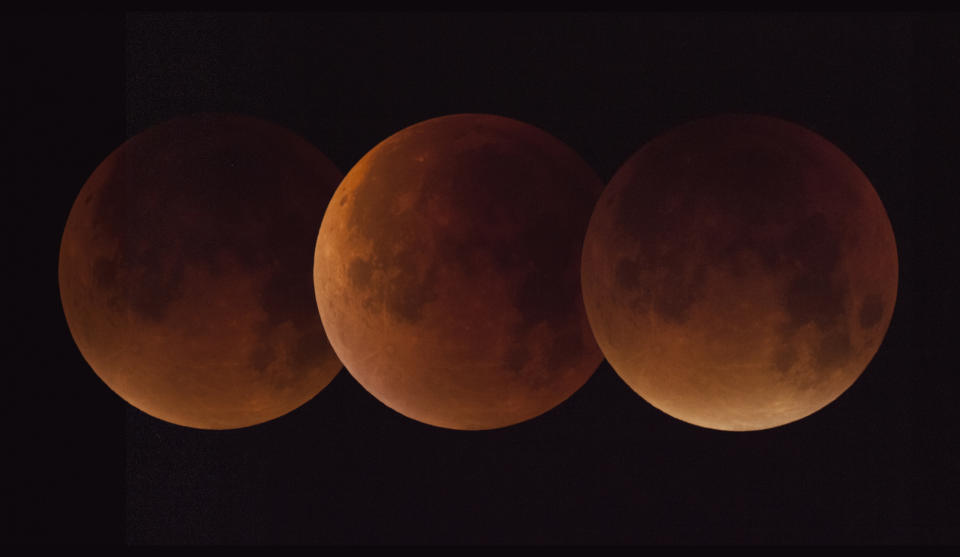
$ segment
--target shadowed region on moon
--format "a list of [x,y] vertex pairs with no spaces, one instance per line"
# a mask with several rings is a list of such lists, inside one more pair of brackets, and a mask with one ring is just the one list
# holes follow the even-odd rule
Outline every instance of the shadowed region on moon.
[[329,383],[341,367],[327,341],[313,301],[310,258],[321,215],[342,174],[322,153],[292,132],[265,121],[243,116],[206,114],[178,118],[149,129],[127,141],[100,164],[82,188],[68,218],[62,242],[59,269],[61,296],[70,331],[91,368],[119,395],[144,412],[170,422],[198,428],[223,429],[248,426],[278,417],[303,404]]
[[317,303],[332,345],[350,373],[378,399],[404,415],[429,424],[456,429],[488,429],[506,426],[537,416],[562,402],[588,379],[602,359],[589,331],[580,293],[579,264],[583,234],[603,183],[573,151],[542,130],[507,118],[485,115],[455,115],[425,121],[392,135],[366,154],[344,178],[324,217],[316,247],[315,276]]
[[881,202],[867,178],[840,150],[813,132],[781,120],[762,116],[732,115],[699,120],[676,128],[648,143],[621,167],[605,190],[590,221],[583,254],[583,290],[589,320],[604,355],[623,379],[650,403],[676,418],[707,427],[731,430],[764,429],[797,420],[827,405],[853,383],[878,349],[892,315],[897,285],[897,254],[892,228]]

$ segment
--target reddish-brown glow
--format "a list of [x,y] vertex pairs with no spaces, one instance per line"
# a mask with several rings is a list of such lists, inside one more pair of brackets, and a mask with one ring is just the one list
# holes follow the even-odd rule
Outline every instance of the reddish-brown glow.
[[292,132],[261,120],[229,115],[201,115],[174,119],[133,137],[111,154],[86,181],[69,215],[61,246],[59,274],[62,301],[69,327],[84,358],[109,387],[138,409],[166,421],[198,428],[221,429],[248,426],[278,417],[305,403],[330,382],[341,367],[326,339],[313,301],[310,260],[320,216],[342,175],[322,153]]
[[705,427],[727,430],[753,430],[773,427],[805,417],[833,401],[857,379],[879,347],[892,316],[897,290],[897,252],[891,225],[877,193],[859,168],[836,147],[808,129],[776,119],[758,116],[722,116],[685,124],[651,141],[627,161],[610,182],[594,211],[585,242],[582,273],[585,304],[596,339],[610,364],[633,389],[653,405],[676,418]]
[[419,421],[453,429],[489,429],[510,425],[540,415],[566,399],[588,379],[602,359],[589,331],[580,296],[579,267],[582,240],[592,207],[603,184],[572,150],[537,128],[506,118],[484,115],[455,115],[429,120],[402,130],[376,146],[350,170],[332,199],[317,238],[314,274],[318,307],[333,347],[350,373],[371,393],[394,410]]

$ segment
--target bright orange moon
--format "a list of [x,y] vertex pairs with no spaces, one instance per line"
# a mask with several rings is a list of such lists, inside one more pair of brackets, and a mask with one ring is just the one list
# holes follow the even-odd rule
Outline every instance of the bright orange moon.
[[771,428],[803,418],[829,404],[854,383],[876,353],[890,323],[897,294],[898,260],[892,225],[876,192],[862,171],[838,148],[808,129],[775,118],[747,115],[728,115],[694,121],[667,132],[640,149],[617,171],[596,206],[585,240],[582,268],[584,301],[595,337],[610,364],[631,388],[658,409],[678,419],[707,428],[738,431]]
[[533,418],[560,404],[586,382],[602,361],[585,316],[580,291],[579,266],[583,234],[603,183],[578,155],[546,132],[518,121],[493,115],[463,114],[431,119],[401,130],[374,147],[348,173],[337,190],[324,217],[316,243],[314,274],[317,304],[331,344],[349,372],[377,399],[407,417],[440,427],[468,430],[499,428]]
[[69,328],[84,358],[107,385],[133,406],[161,420],[195,428],[226,429],[248,426],[276,418],[302,405],[327,385],[342,367],[327,341],[313,300],[311,257],[320,217],[342,174],[320,151],[290,131],[259,119],[229,115],[198,115],[178,118],[148,129],[127,141],[105,159],[82,187],[69,215],[62,240],[59,264],[60,295]]

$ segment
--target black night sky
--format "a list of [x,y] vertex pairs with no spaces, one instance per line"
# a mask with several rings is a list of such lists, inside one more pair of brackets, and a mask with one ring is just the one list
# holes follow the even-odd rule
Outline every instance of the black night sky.
[[[4,78],[8,126],[5,238],[14,255],[6,261],[7,360],[6,460],[14,465],[5,489],[7,539],[24,543],[52,542],[167,545],[458,544],[955,544],[960,542],[960,462],[956,356],[945,349],[955,343],[956,135],[960,18],[949,14],[511,14],[212,14],[134,14],[12,17],[3,22],[4,53],[13,66]],[[240,431],[203,431],[167,424],[131,408],[104,385],[84,361],[71,338],[60,304],[57,281],[58,242],[75,196],[96,165],[128,137],[176,115],[202,111],[234,112],[266,118],[296,131],[328,155],[344,173],[376,143],[408,125],[436,116],[465,112],[495,113],[539,126],[574,148],[606,181],[631,153],[661,132],[694,118],[728,112],[767,113],[810,127],[846,152],[869,177],[888,211],[898,243],[901,273],[897,305],[885,341],[860,379],[834,403],[803,420],[764,432],[730,433],[697,428],[665,415],[634,394],[605,362],[572,398],[541,417],[505,429],[476,432],[444,430],[410,420],[381,405],[344,371],[312,401],[282,418]]]

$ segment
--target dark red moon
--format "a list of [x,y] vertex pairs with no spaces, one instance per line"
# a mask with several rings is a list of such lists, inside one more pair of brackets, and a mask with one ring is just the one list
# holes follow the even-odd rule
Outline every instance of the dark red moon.
[[100,378],[127,402],[150,415],[175,424],[206,429],[240,428],[270,420],[296,409],[323,389],[342,368],[326,339],[314,302],[311,278],[311,256],[322,213],[342,174],[321,152],[294,133],[269,122],[245,116],[210,114],[176,118],[137,134],[108,156],[84,184],[71,210],[62,239],[59,266],[60,291],[67,324],[83,356]]
[[699,120],[673,129],[645,145],[620,168],[603,193],[592,216],[585,240],[582,271],[584,299],[591,326],[603,353],[616,372],[643,398],[672,417],[707,428],[738,431],[770,428],[801,419],[829,404],[853,384],[877,351],[889,325],[897,296],[898,262],[893,229],[879,197],[866,176],[842,151],[814,132],[779,119],[752,115],[728,115]]
[[347,370],[376,398],[401,414],[430,425],[463,430],[493,429],[528,420],[560,404],[585,383],[602,361],[585,316],[580,292],[579,265],[583,235],[603,183],[577,154],[545,131],[511,119],[492,115],[462,114],[428,120],[401,130],[374,147],[347,174],[330,203],[317,238],[314,273],[317,303],[330,341]]

